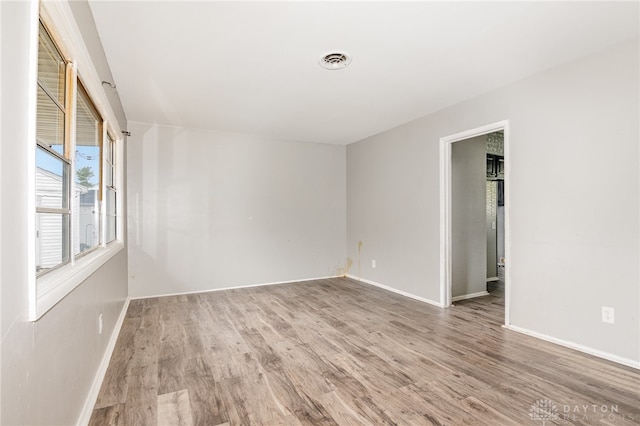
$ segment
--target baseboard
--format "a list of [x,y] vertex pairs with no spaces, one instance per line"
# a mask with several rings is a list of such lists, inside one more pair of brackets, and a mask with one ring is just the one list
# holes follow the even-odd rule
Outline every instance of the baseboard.
[[273,282],[257,284],[245,285],[233,287],[229,287],[213,289],[209,289],[183,292],[152,295],[131,297],[131,300],[136,300],[160,297],[177,296],[184,295],[205,293],[229,290],[238,289],[259,287],[266,286],[286,284],[326,279],[337,278],[341,277],[343,275],[338,275],[334,276],[330,276],[314,278],[301,279],[285,281]]
[[79,418],[77,425],[88,425],[100,391],[101,386],[107,371],[110,361],[112,355],[124,321],[129,304],[130,298],[127,297],[123,307],[114,328],[98,369]]
[[500,277],[491,277],[486,279],[486,282],[493,282],[501,280],[498,278]]
[[509,330],[513,331],[546,341],[595,356],[607,360],[633,368],[640,370],[640,361],[637,361],[612,354],[586,346],[576,343],[557,338],[523,328],[511,325],[504,325],[503,327]]
[[378,287],[391,292],[416,300],[432,305],[436,306],[440,308],[445,308],[441,303],[425,298],[411,294],[382,284],[356,276],[347,273],[346,277],[368,284],[373,286]]
[[453,302],[480,297],[489,295],[490,294],[486,291],[482,291],[482,292],[473,293],[459,296],[452,297],[451,300]]

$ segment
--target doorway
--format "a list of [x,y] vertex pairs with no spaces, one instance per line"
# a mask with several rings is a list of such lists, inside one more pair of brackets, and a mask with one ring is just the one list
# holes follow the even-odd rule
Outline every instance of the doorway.
[[[486,291],[494,296],[504,297],[504,268],[506,256],[504,250],[504,212],[505,208],[504,197],[504,131],[499,131],[484,135],[486,150],[486,222],[485,226],[486,232]],[[453,193],[457,192],[454,186]]]
[[[508,121],[502,121],[445,137],[440,139],[440,180],[441,210],[440,219],[441,241],[441,305],[447,308],[456,300],[487,295],[487,283],[502,278],[504,283],[505,313],[504,324],[509,326],[510,278],[510,260],[509,197],[509,142]],[[492,142],[499,138],[501,142],[500,153]]]

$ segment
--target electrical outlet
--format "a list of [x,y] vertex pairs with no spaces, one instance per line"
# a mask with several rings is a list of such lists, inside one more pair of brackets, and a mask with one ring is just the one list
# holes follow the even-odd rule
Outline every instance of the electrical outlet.
[[99,334],[102,334],[103,328],[103,314],[99,314],[98,319],[98,330]]
[[606,323],[614,324],[615,320],[614,313],[614,308],[612,307],[608,307],[602,306],[602,321]]
[[374,259],[372,259],[372,268],[375,269],[376,267],[376,260]]

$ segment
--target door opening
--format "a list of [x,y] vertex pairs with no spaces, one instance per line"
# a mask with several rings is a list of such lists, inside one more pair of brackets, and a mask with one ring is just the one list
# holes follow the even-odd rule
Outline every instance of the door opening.
[[488,295],[487,289],[501,291],[497,286],[504,284],[505,314],[505,325],[509,324],[509,297],[510,293],[509,264],[509,216],[508,203],[509,177],[508,158],[509,150],[508,120],[496,123],[441,138],[440,142],[441,234],[441,304],[447,308],[454,301]]
[[484,135],[486,139],[486,227],[486,291],[495,296],[504,298],[504,267],[505,263],[504,242],[504,211],[505,207],[504,198],[504,131],[499,131]]

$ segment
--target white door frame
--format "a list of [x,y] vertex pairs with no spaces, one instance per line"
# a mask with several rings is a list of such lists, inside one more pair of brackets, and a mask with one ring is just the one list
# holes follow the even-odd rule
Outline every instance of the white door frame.
[[510,274],[511,257],[510,242],[510,172],[509,125],[508,119],[440,138],[440,295],[440,302],[444,308],[451,307],[452,288],[451,215],[451,148],[453,143],[486,134],[502,130],[504,131],[504,150],[505,168],[504,172],[505,188],[504,198],[505,202],[505,319],[505,325],[510,325],[510,287],[511,283]]

